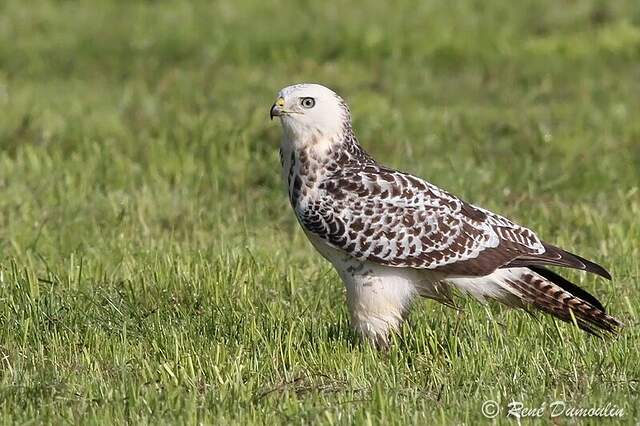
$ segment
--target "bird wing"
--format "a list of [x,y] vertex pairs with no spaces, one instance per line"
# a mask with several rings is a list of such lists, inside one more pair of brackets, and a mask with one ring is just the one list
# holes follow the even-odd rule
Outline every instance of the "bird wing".
[[438,270],[451,275],[470,276],[487,275],[498,268],[533,265],[556,265],[588,270],[608,277],[607,272],[597,265],[541,241],[534,232],[501,216],[470,204],[417,177],[376,165],[367,164],[338,170],[319,184],[318,196],[294,205],[299,221],[307,230],[323,239],[327,244],[361,260],[367,260],[388,266]]

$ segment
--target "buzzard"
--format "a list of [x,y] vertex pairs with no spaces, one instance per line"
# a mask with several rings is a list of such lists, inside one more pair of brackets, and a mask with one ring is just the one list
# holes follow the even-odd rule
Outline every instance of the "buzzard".
[[381,165],[361,147],[352,128],[350,111],[344,100],[331,90],[319,84],[297,84],[281,90],[270,112],[271,118],[279,117],[284,132],[280,150],[283,179],[296,217],[313,246],[334,266],[345,285],[352,326],[365,338],[382,347],[388,346],[390,333],[399,330],[416,296],[426,297],[450,305],[452,290],[469,294],[481,301],[493,299],[509,306],[526,309],[534,307],[595,335],[616,333],[623,324],[605,312],[605,308],[594,296],[550,270],[548,266],[568,267],[591,272],[610,279],[610,274],[601,266],[541,240],[533,231],[517,224],[504,217],[469,203],[418,177]]

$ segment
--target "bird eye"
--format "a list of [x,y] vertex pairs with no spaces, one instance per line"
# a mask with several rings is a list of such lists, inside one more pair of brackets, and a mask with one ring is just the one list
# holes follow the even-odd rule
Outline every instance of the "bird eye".
[[301,98],[301,105],[305,108],[309,109],[315,106],[315,99],[310,97],[304,97],[306,98]]

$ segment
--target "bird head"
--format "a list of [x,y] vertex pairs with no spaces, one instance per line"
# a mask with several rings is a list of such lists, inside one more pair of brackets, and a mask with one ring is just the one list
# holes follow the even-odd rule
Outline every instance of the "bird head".
[[346,126],[350,126],[350,115],[347,105],[337,94],[330,89],[318,84],[298,84],[282,88],[270,111],[270,118],[279,117],[285,133],[285,137],[297,144],[305,144],[315,140],[335,140],[341,137]]

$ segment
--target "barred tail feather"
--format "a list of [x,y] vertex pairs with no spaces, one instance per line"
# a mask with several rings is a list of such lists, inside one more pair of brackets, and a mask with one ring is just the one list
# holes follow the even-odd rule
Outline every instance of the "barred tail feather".
[[591,334],[600,336],[604,333],[616,334],[623,324],[613,317],[608,315],[600,302],[593,296],[584,290],[551,271],[542,267],[525,268],[518,268],[498,269],[493,273],[483,277],[453,278],[446,280],[458,289],[468,293],[482,301],[488,298],[494,299],[512,307],[526,308],[532,306],[555,317],[567,322],[575,323],[583,330]]

